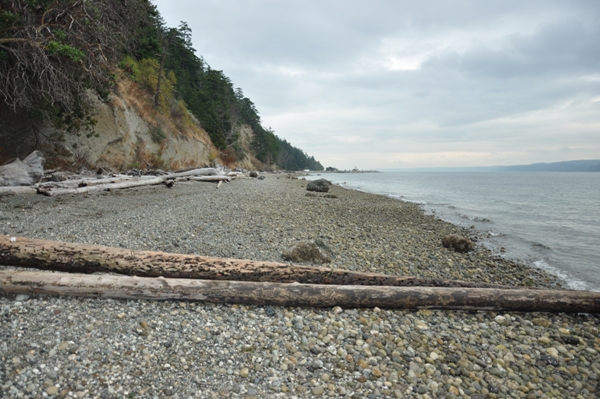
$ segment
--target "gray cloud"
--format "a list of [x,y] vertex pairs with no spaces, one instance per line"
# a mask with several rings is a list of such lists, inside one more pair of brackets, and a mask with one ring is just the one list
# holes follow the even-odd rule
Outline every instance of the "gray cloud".
[[600,5],[596,0],[571,2],[557,1],[372,1],[344,0],[302,1],[251,0],[246,2],[220,1],[159,1],[155,4],[171,26],[184,19],[192,27],[195,48],[212,67],[223,70],[255,103],[266,126],[271,126],[278,134],[323,162],[341,167],[353,167],[360,159],[364,167],[483,165],[555,161],[599,157],[600,109]]

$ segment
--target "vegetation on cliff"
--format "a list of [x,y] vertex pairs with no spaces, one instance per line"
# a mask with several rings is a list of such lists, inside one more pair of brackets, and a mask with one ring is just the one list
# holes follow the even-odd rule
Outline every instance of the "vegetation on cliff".
[[[157,109],[183,126],[195,118],[209,135],[215,147],[221,151],[221,159],[230,165],[250,155],[259,169],[275,165],[279,168],[293,170],[308,168],[322,170],[321,164],[276,135],[270,128],[264,128],[254,103],[221,71],[213,69],[192,47],[191,30],[183,21],[178,28],[167,27],[156,7],[147,0],[100,0],[92,2],[77,0],[34,0],[23,2],[0,0],[0,115],[26,115],[29,123],[12,129],[13,137],[27,130],[39,139],[36,123],[50,123],[61,131],[81,132],[83,127],[94,125],[93,115],[90,111],[89,90],[93,90],[102,98],[107,99],[110,92],[117,86],[116,81],[121,74],[134,81],[152,95]],[[244,147],[240,139],[241,129],[245,125],[250,126],[254,136],[249,149]]]

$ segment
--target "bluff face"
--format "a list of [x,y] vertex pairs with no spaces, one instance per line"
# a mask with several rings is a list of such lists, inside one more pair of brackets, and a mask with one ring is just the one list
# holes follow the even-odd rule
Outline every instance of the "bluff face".
[[[134,83],[124,80],[118,83],[118,90],[110,96],[108,101],[103,101],[96,96],[92,96],[90,115],[95,121],[93,125],[79,130],[66,132],[55,128],[49,121],[38,126],[28,122],[26,114],[12,114],[10,110],[4,110],[0,125],[0,164],[16,157],[23,158],[35,149],[41,150],[47,159],[46,168],[60,167],[77,169],[81,167],[94,168],[100,167],[121,170],[132,168],[151,168],[174,169],[209,165],[218,160],[219,152],[213,144],[209,136],[193,116],[184,124],[153,109],[148,94],[139,89]],[[243,160],[235,162],[227,166],[253,169],[250,145],[253,138],[252,128],[244,125],[240,129],[241,143],[244,150],[249,155]]]

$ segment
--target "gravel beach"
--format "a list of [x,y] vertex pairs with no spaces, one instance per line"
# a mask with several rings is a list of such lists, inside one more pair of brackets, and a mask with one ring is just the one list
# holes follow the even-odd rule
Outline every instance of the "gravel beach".
[[[600,317],[585,314],[503,313],[472,311],[284,308],[178,302],[108,300],[65,297],[0,295],[0,398],[313,398],[321,397],[374,398],[599,398],[600,354]],[[54,197],[23,195],[0,198],[0,234],[131,248],[255,260],[283,262],[282,252],[300,240],[321,240],[336,255],[328,266],[353,270],[432,278],[487,282],[510,285],[560,288],[563,282],[546,272],[503,259],[480,246],[468,254],[455,253],[442,247],[441,238],[451,233],[478,236],[476,231],[467,231],[423,213],[418,205],[332,186],[328,195],[306,196],[306,180],[290,179],[284,174],[268,174],[265,179],[239,179],[216,190],[213,183],[179,182],[171,189],[155,186],[85,195]]]

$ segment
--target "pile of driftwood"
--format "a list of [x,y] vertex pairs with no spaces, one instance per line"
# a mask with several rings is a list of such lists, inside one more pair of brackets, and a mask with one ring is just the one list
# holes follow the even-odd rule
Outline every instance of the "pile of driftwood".
[[171,172],[159,170],[131,173],[105,175],[103,170],[99,168],[98,173],[83,175],[66,174],[55,171],[43,171],[44,158],[39,151],[35,151],[22,161],[18,159],[0,167],[0,195],[7,194],[39,193],[49,196],[55,196],[67,194],[79,194],[97,191],[107,191],[149,185],[165,184],[169,189],[179,180],[216,182],[218,189],[223,182],[229,182],[234,179],[245,176],[240,172],[228,172],[214,168],[202,168]]
[[[143,251],[4,236],[0,236],[0,265],[6,265],[66,272],[62,273],[0,270],[0,292],[11,293],[70,295],[89,297],[137,299],[178,300],[287,306],[344,307],[421,308],[483,310],[570,312],[600,313],[600,293],[580,291],[517,288],[497,285],[449,280],[436,280],[397,276],[267,262],[218,258],[158,252]],[[91,274],[101,272],[111,274]]]

